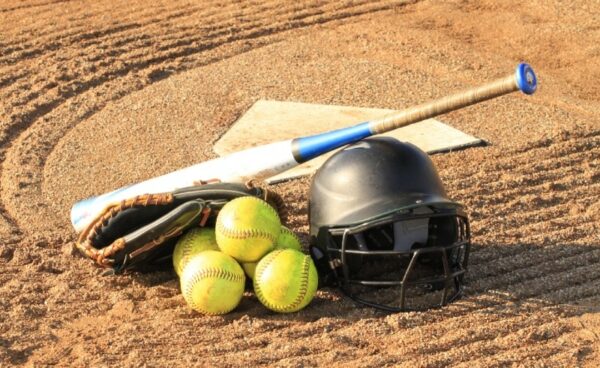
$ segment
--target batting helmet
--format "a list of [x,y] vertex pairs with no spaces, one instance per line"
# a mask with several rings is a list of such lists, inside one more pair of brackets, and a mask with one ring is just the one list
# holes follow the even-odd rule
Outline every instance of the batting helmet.
[[332,282],[357,302],[390,311],[422,309],[443,305],[457,298],[462,292],[464,275],[467,269],[470,240],[468,219],[461,205],[448,198],[434,165],[426,153],[411,144],[384,137],[374,137],[351,145],[330,157],[314,176],[310,189],[309,208],[310,235],[311,241],[310,252],[322,276],[322,282]]

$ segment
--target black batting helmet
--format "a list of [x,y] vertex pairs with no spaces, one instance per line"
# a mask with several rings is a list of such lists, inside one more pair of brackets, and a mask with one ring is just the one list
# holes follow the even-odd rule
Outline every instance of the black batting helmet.
[[385,137],[376,137],[363,140],[349,146],[330,157],[314,176],[310,189],[309,214],[311,245],[310,250],[324,282],[332,281],[357,302],[391,311],[422,309],[443,305],[457,298],[462,292],[464,275],[467,269],[470,240],[468,219],[461,205],[449,199],[433,163],[425,152],[411,144]]

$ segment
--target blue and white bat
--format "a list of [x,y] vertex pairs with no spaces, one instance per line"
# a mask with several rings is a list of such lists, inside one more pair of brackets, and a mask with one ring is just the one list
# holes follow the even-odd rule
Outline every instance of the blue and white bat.
[[71,221],[76,231],[80,232],[107,206],[138,195],[168,192],[199,183],[215,181],[228,182],[244,182],[251,179],[263,179],[273,176],[330,151],[373,135],[382,133],[509,93],[519,90],[527,94],[533,94],[537,86],[537,79],[533,70],[528,64],[519,64],[514,73],[506,77],[478,87],[407,109],[381,119],[366,122],[345,128],[320,134],[292,139],[255,147],[201,163],[158,177],[75,203],[71,211]]

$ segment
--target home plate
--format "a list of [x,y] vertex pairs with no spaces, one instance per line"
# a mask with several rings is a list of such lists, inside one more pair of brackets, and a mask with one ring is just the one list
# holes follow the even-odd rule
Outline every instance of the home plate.
[[[396,110],[341,106],[265,100],[259,100],[246,112],[214,146],[215,153],[222,156],[256,146],[283,140],[307,136],[354,125],[362,122],[381,118],[397,112]],[[428,119],[381,135],[393,137],[399,140],[412,143],[430,154],[450,151],[485,144],[483,140],[467,134],[434,119]],[[334,151],[272,177],[265,181],[271,184],[314,173]]]

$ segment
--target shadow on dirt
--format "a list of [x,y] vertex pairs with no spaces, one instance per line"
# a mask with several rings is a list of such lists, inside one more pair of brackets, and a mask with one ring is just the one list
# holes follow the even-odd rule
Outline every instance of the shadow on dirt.
[[[600,311],[600,245],[570,245],[507,244],[485,245],[475,243],[472,248],[464,295],[461,299],[445,307],[417,313],[433,313],[445,315],[462,314],[476,311],[496,314],[517,315],[540,308],[556,307],[562,309],[567,315],[576,315],[592,311]],[[353,321],[386,316],[388,313],[357,304],[336,288],[321,288],[309,306],[298,313],[280,314],[269,311],[260,304],[248,283],[245,296],[236,311],[221,317],[226,321],[235,321],[246,315],[252,318],[276,321],[293,321],[312,322],[324,318],[332,318]],[[148,287],[166,285],[177,288],[176,275],[169,264],[161,272],[135,273],[136,281]],[[197,318],[202,318],[201,314],[196,314]]]
[[470,298],[489,292],[501,293],[511,297],[516,302],[528,300],[535,300],[554,305],[597,308],[600,295],[600,245],[552,244],[545,245],[531,244],[508,244],[486,245],[475,244],[472,251],[466,296]]

